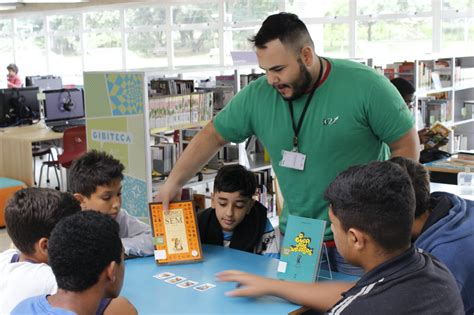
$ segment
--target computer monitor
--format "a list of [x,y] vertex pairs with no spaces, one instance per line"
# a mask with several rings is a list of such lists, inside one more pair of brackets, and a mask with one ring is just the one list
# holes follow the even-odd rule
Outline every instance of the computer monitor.
[[31,123],[33,119],[39,118],[39,102],[37,96],[39,91],[38,87],[29,87],[25,88],[0,89],[0,123],[2,126]]
[[62,89],[62,81],[61,77],[57,77],[50,75],[46,76],[27,76],[25,79],[25,85],[28,86],[34,86],[38,87],[43,90],[47,90]]
[[82,118],[85,116],[83,89],[72,88],[70,89],[48,90],[44,91],[45,97],[44,109],[45,111],[45,121],[47,125],[65,124],[67,121]]

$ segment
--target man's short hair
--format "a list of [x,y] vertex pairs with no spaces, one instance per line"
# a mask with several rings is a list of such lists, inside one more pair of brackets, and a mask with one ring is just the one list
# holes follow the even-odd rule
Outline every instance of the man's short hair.
[[18,72],[19,70],[17,65],[13,63],[12,63],[7,66],[7,70],[9,70],[13,71],[18,74]]
[[69,188],[72,193],[79,193],[88,198],[95,192],[98,186],[110,185],[116,180],[122,180],[124,167],[122,163],[111,155],[105,152],[95,150],[91,150],[74,161],[71,167],[69,177],[68,175],[69,184]]
[[415,94],[415,88],[412,83],[405,79],[400,77],[398,77],[391,80],[391,83],[396,87],[400,94],[403,98],[411,94]]
[[417,218],[424,213],[429,210],[430,206],[430,178],[428,172],[423,165],[411,159],[403,157],[393,157],[390,161],[402,167],[407,173],[411,179],[412,183],[415,193],[416,203],[415,218]]
[[388,161],[382,162],[378,161],[365,165],[354,166],[341,173],[329,186],[324,193],[325,199],[329,201],[335,216],[339,219],[344,230],[355,228],[366,232],[385,252],[400,249],[410,244],[412,226],[414,219],[415,197],[411,181],[407,174],[400,166]]
[[122,244],[119,235],[119,226],[117,222],[108,216],[96,211],[82,211],[66,218],[57,224],[52,233],[48,243],[49,263],[57,280],[58,288],[69,291],[77,292],[81,292],[91,287],[97,283],[100,275],[113,260],[119,264],[122,262]]
[[9,201],[5,209],[5,219],[8,234],[14,244],[22,253],[29,254],[33,254],[35,250],[35,243],[44,237],[49,238],[52,230],[60,220],[75,213],[81,211],[80,203],[76,200],[72,194],[60,192],[56,190],[44,188],[25,188],[16,192]]
[[237,165],[228,165],[221,168],[218,172],[214,181],[214,192],[226,192],[228,193],[239,192],[242,196],[251,198],[255,194],[256,188],[256,181],[255,174],[249,171],[241,165],[235,164]]
[[270,16],[266,18],[257,34],[248,40],[257,48],[266,48],[267,43],[273,40],[278,39],[287,47],[292,49],[299,54],[304,45],[308,45],[314,49],[314,44],[308,31],[304,23],[299,19],[297,15],[290,13],[282,12]]

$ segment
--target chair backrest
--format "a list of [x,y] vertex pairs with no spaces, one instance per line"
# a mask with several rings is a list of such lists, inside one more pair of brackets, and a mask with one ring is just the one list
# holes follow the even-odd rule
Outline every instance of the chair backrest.
[[86,152],[87,148],[86,130],[85,126],[76,126],[67,129],[64,131],[63,140],[63,153],[59,156],[58,161],[63,167],[68,168],[74,160]]

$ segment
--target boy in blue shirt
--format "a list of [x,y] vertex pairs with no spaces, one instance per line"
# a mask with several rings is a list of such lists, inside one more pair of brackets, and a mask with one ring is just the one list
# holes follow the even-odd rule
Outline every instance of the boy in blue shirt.
[[276,234],[274,229],[267,217],[267,209],[260,203],[252,198],[256,191],[256,182],[255,175],[240,165],[223,166],[218,172],[214,182],[214,190],[211,198],[212,206],[198,214],[198,224],[202,243],[219,245],[279,259],[279,243],[276,238]]
[[119,226],[113,219],[108,216],[95,211],[82,211],[64,219],[55,226],[49,240],[49,261],[58,284],[58,292],[53,295],[42,295],[26,299],[13,309],[12,314],[95,314],[103,299],[118,297],[123,283],[125,266],[124,261],[123,249],[119,235]]
[[124,165],[118,160],[111,155],[101,151],[91,150],[73,162],[68,178],[69,184],[69,188],[81,205],[81,209],[92,209],[108,215],[118,223],[120,228],[119,232],[124,248],[125,255],[130,256],[141,256],[152,255],[154,252],[154,247],[152,242],[151,229],[149,225],[130,215],[125,209],[121,209],[122,198],[121,195]]
[[466,314],[474,314],[474,251],[465,249],[474,248],[474,202],[446,192],[435,192],[430,194],[430,181],[429,174],[423,165],[413,160],[401,157],[395,157],[390,160],[406,170],[412,181],[414,188],[416,200],[415,219],[412,231],[412,238],[414,245],[433,255],[446,265],[453,275],[459,288],[463,301]]
[[462,301],[453,276],[445,266],[434,257],[415,248],[410,242],[415,208],[415,194],[409,176],[400,166],[388,161],[384,161],[351,167],[338,175],[326,190],[324,196],[329,202],[329,215],[337,249],[346,260],[353,265],[362,267],[366,273],[355,284],[341,281],[321,281],[317,283],[306,283],[276,280],[233,270],[219,273],[217,278],[223,281],[234,281],[239,283],[238,288],[227,293],[227,295],[252,297],[271,295],[282,297],[294,303],[310,307],[316,310],[333,314],[438,314],[464,314]]

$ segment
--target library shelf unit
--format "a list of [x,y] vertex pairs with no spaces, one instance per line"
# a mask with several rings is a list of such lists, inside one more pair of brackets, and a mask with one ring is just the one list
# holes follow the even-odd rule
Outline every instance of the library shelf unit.
[[[164,156],[167,145],[154,140],[170,137],[169,132],[191,128],[203,128],[213,117],[213,102],[212,91],[195,92],[175,95],[149,96],[149,84],[152,79],[163,76],[156,72],[136,71],[102,71],[100,72],[84,72],[84,83],[86,111],[87,148],[108,152],[125,165],[122,193],[122,207],[132,215],[148,222],[148,206],[161,183],[151,177],[156,165],[153,154],[160,151]],[[271,163],[264,160],[263,155],[255,154],[248,155],[244,145],[238,145],[239,163],[245,165],[261,177],[271,179]],[[190,188],[205,187],[213,182],[215,174],[207,174],[200,181],[194,177],[185,187]],[[175,161],[183,149],[182,136],[177,145],[171,140],[169,144],[176,147],[172,157]],[[240,76],[237,70],[233,72],[236,78]]]
[[383,73],[389,78],[402,77],[412,82],[416,88],[415,101],[422,115],[415,115],[417,122],[417,126],[421,126],[418,121],[421,117],[424,126],[428,127],[437,120],[452,129],[447,146],[443,149],[450,152],[455,152],[461,150],[474,150],[474,56],[457,56],[450,57],[425,58],[411,61],[397,62],[387,66]]

